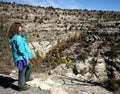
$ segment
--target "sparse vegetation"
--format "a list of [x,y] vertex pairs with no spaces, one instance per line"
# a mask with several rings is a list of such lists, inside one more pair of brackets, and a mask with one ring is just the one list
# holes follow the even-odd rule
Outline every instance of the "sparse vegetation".
[[119,89],[120,87],[120,79],[111,79],[105,82],[103,83],[112,90],[115,91]]

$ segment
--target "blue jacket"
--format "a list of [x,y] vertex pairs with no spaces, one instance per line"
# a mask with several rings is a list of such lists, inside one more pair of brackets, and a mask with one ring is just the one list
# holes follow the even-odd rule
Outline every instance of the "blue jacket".
[[21,60],[27,60],[27,61],[32,58],[32,56],[31,52],[29,48],[25,37],[19,34],[17,34],[13,36],[9,41],[9,42],[12,46],[12,51],[14,62],[16,63]]

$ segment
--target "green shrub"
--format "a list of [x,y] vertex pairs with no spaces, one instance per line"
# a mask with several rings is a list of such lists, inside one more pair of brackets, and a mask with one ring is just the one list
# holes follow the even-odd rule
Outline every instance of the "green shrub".
[[72,68],[73,62],[72,61],[68,61],[66,65],[67,68]]

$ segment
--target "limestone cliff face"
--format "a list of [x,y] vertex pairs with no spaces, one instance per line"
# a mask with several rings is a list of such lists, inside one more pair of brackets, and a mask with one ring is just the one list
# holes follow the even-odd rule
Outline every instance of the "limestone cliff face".
[[8,16],[9,24],[15,21],[18,21],[23,22],[25,31],[26,31],[28,36],[29,41],[33,41],[52,40],[59,40],[73,36],[76,33],[86,32],[90,31],[95,32],[107,32],[111,33],[118,32],[120,31],[120,12],[108,11],[100,11],[90,10],[92,11],[84,10],[70,10],[56,9],[52,7],[45,8],[38,6],[39,7],[24,5],[18,5],[7,3],[2,3],[1,1],[0,6],[0,15]]
[[[120,32],[120,12],[108,11],[100,11],[90,10],[92,11],[84,10],[67,10],[56,8],[50,7],[46,8],[38,6],[37,7],[28,5],[19,5],[8,3],[6,3],[0,2],[0,15],[5,17],[7,18],[6,22],[8,25],[9,26],[12,22],[17,21],[23,22],[25,33],[29,42],[38,42],[47,41],[51,43],[51,42],[59,41],[73,37],[76,33],[78,34],[84,32],[104,32],[113,33]],[[53,44],[49,44],[51,45]]]

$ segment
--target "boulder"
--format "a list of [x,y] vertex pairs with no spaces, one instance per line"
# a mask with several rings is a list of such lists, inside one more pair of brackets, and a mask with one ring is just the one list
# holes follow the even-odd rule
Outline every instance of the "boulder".
[[95,67],[96,75],[100,82],[101,81],[106,81],[104,80],[108,79],[106,69],[106,65],[104,59],[100,58],[96,61],[98,62],[96,66]]

